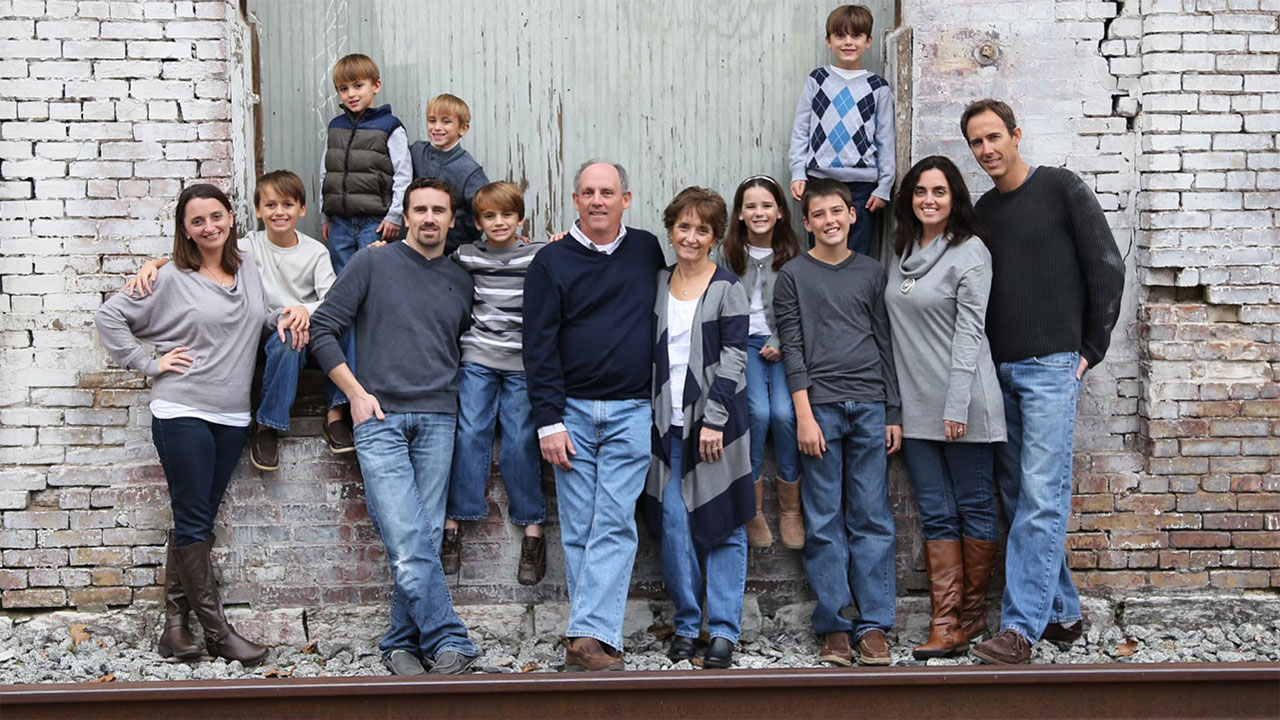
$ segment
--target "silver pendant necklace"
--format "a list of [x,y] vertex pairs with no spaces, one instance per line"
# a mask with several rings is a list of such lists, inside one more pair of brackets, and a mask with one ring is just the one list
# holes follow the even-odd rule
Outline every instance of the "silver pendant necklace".
[[904,294],[908,294],[916,282],[915,278],[907,278],[902,281],[900,287],[900,291]]

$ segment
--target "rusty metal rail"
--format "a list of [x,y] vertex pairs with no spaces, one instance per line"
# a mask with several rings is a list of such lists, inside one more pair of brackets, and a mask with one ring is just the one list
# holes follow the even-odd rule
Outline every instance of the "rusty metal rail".
[[627,718],[840,718],[955,717],[1008,718],[1280,718],[1280,663],[1241,663],[1237,664],[1117,665],[921,668],[757,670],[685,672],[640,672],[591,675],[476,675],[452,678],[339,678],[148,683],[17,685],[0,688],[0,715],[6,720],[33,718],[227,718],[325,720],[331,718]]

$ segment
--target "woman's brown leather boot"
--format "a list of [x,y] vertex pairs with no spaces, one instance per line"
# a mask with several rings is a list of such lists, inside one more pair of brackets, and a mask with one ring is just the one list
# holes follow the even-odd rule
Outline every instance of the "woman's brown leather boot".
[[913,657],[918,660],[951,656],[968,649],[968,640],[960,631],[959,613],[961,602],[964,578],[963,556],[961,540],[935,540],[926,542],[926,565],[929,579],[932,610],[930,636],[927,642],[913,650]]
[[205,631],[206,645],[208,654],[230,660],[238,660],[244,665],[252,665],[261,661],[267,654],[268,648],[249,641],[238,634],[225,618],[212,568],[210,553],[213,541],[212,537],[204,541],[177,549],[181,581],[189,602]]
[[960,611],[960,628],[965,638],[971,640],[987,628],[986,609],[986,597],[993,569],[997,546],[997,542],[979,540],[968,537],[962,537],[963,551],[964,579],[962,601]]
[[165,625],[158,642],[158,652],[163,658],[176,657],[182,660],[198,659],[203,653],[201,649],[194,641],[187,628],[187,618],[190,607],[185,596],[179,576],[177,555],[172,530],[168,535],[168,546],[165,570]]

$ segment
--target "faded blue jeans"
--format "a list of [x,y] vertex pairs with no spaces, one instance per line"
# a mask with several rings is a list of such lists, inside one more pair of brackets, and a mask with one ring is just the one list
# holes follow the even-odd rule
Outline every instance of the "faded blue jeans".
[[652,406],[648,400],[596,400],[568,398],[562,419],[577,455],[570,455],[571,470],[555,469],[558,513],[565,560],[570,607],[567,637],[591,637],[620,651],[622,644],[622,627],[637,543],[636,502],[644,487],[651,457]]
[[1075,352],[1063,352],[998,364],[997,372],[1003,394],[1008,441],[996,451],[996,476],[1009,529],[1006,551],[1006,577],[1002,605],[1002,629],[1015,629],[1033,643],[1038,640],[1049,622],[1071,624],[1081,618],[1081,604],[1066,563],[1065,536],[1071,505],[1074,429],[1079,383],[1075,374],[1080,355]]
[[747,358],[747,387],[750,423],[750,455],[753,481],[760,479],[765,452],[766,438],[772,432],[774,451],[780,477],[783,482],[795,482],[799,476],[799,465],[794,408],[786,382],[785,367],[781,361],[771,363],[758,354],[769,338],[762,335],[749,336]]
[[705,599],[709,636],[725,638],[736,644],[739,638],[747,569],[748,552],[745,525],[739,527],[722,543],[700,554],[694,546],[689,525],[690,518],[682,496],[682,452],[680,435],[677,431],[669,449],[672,477],[663,491],[662,504],[662,536],[660,546],[660,558],[663,581],[675,608],[675,635],[698,639],[702,625],[702,607]]
[[459,521],[478,521],[489,517],[489,507],[485,494],[491,468],[495,422],[499,423],[502,431],[499,452],[500,471],[507,492],[509,518],[515,524],[524,526],[544,523],[546,507],[541,484],[540,450],[523,372],[497,370],[475,363],[463,362],[458,373],[459,412],[457,433],[448,495],[447,518]]
[[[896,596],[894,517],[888,494],[887,457],[885,445],[885,406],[880,402],[846,402],[813,404],[813,414],[823,434],[827,449],[821,458],[800,454],[805,480],[801,485],[802,507],[806,536],[804,552],[805,571],[818,600],[812,618],[813,631],[820,636],[841,631],[852,632],[855,640],[871,629],[890,630],[894,624]],[[854,601],[860,613],[852,622],[841,614]]]
[[364,482],[368,513],[385,546],[394,581],[390,610],[390,627],[379,643],[384,654],[401,648],[430,661],[449,649],[471,657],[479,654],[475,645],[468,639],[466,628],[454,612],[439,556],[455,423],[454,415],[438,413],[385,413],[385,420],[370,419],[354,427],[355,446]]
[[[283,343],[275,332],[268,333],[263,345],[266,359],[263,374],[260,404],[256,416],[258,425],[286,431],[290,428],[290,410],[296,398],[299,377],[308,360],[308,346],[296,350],[292,346],[292,331],[286,331],[286,338]],[[326,375],[323,383],[327,409],[348,404],[347,398]]]
[[[377,229],[383,219],[379,217],[359,216],[347,217],[341,216],[333,216],[329,218],[330,225],[327,243],[335,275],[340,275],[348,262],[355,253],[366,248],[372,243],[380,239]],[[349,327],[339,340],[349,367],[354,375],[356,368],[355,335],[354,327]]]

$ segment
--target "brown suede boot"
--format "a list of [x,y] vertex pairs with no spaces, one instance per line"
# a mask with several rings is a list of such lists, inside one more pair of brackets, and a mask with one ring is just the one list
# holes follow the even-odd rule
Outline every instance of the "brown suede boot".
[[212,568],[210,553],[213,542],[212,537],[204,541],[177,549],[179,573],[190,604],[205,631],[206,645],[208,654],[230,660],[238,660],[244,665],[252,665],[261,661],[269,650],[238,635],[225,618]]
[[951,656],[968,649],[967,637],[960,632],[959,617],[964,576],[962,545],[960,540],[935,540],[926,542],[926,565],[928,572],[932,610],[930,636],[927,642],[913,650],[913,657],[918,660]]
[[783,544],[787,549],[798,550],[803,549],[805,545],[805,533],[803,519],[801,513],[801,502],[800,479],[793,483],[786,482],[779,479],[775,485],[778,497],[779,507],[779,532]]
[[960,631],[967,640],[971,640],[987,628],[985,600],[994,564],[997,546],[996,542],[979,540],[968,537],[962,537],[964,574],[963,593],[959,616],[960,622]]
[[165,625],[157,645],[157,650],[161,657],[167,658],[175,656],[182,660],[198,659],[203,653],[201,649],[194,641],[187,628],[187,617],[190,609],[179,576],[177,555],[172,530],[168,534],[168,547],[165,571]]
[[756,480],[754,484],[756,504],[756,515],[746,523],[746,529],[749,546],[756,548],[770,548],[773,543],[773,537],[762,511],[763,477]]

